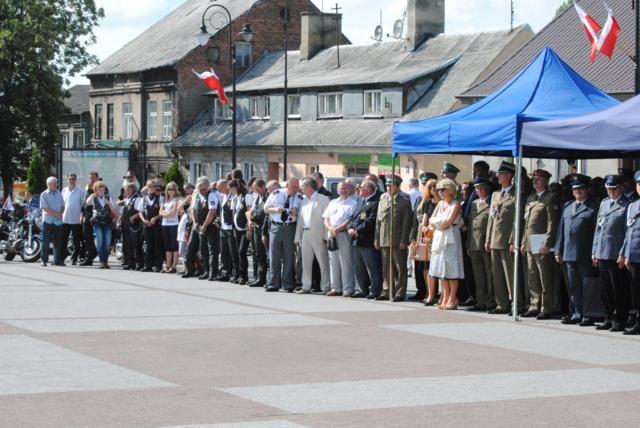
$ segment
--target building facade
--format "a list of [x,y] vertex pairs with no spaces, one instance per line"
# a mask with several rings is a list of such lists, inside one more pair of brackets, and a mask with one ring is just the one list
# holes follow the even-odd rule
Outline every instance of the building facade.
[[91,142],[93,128],[91,115],[89,109],[89,85],[75,85],[67,90],[69,97],[65,98],[64,103],[67,111],[59,117],[58,121],[59,137],[59,144],[62,149],[73,149],[82,148]]

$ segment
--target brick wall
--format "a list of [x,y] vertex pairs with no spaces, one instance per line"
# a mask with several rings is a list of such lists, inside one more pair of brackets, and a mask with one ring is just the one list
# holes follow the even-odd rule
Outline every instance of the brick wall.
[[[181,134],[212,101],[208,98],[202,95],[207,89],[192,72],[192,69],[201,72],[212,67],[225,85],[230,85],[232,81],[229,60],[228,37],[227,27],[210,39],[209,44],[205,47],[199,47],[194,50],[177,64],[178,81],[177,102],[176,109],[179,115],[176,122],[177,130],[177,136]],[[279,7],[272,1],[262,1],[251,10],[249,15],[243,15],[232,23],[232,36],[234,41],[242,41],[238,34],[248,21],[255,33],[252,43],[252,61],[256,60],[266,51],[278,51],[284,49],[284,36]],[[289,50],[298,50],[300,45],[300,28],[301,24],[300,13],[318,10],[309,0],[289,0],[289,15],[288,44]],[[220,51],[220,59],[219,64],[211,64],[208,59],[207,54],[208,47],[218,47]],[[194,27],[194,34],[198,31]],[[238,70],[238,77],[242,71]]]

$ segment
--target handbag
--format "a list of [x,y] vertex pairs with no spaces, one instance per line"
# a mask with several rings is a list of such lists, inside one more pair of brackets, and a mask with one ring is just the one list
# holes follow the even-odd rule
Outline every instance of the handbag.
[[327,247],[328,251],[332,252],[338,250],[338,248],[337,241],[335,237],[330,237],[327,241]]
[[414,260],[423,262],[430,261],[432,243],[433,231],[430,229],[424,232],[419,242],[415,243],[415,253]]

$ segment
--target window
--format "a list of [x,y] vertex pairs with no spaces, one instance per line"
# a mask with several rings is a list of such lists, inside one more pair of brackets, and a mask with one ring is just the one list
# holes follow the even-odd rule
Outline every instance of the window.
[[162,133],[162,137],[166,139],[171,139],[173,130],[172,123],[172,100],[164,100],[162,103],[163,112]]
[[264,96],[261,101],[262,107],[263,108],[262,113],[262,117],[266,119],[270,118],[270,97],[268,96]]
[[122,139],[133,139],[133,122],[132,103],[123,103],[122,106],[123,114],[123,118]]
[[60,134],[61,140],[61,146],[66,149],[71,147],[69,144],[69,137],[68,133],[65,132]]
[[288,116],[291,118],[299,118],[300,116],[300,95],[289,95],[288,98]]
[[148,106],[147,111],[148,115],[147,126],[147,139],[157,139],[157,101],[148,101]]
[[219,64],[220,62],[220,48],[218,47],[209,47],[207,50],[207,54],[208,62],[215,64]]
[[82,148],[84,144],[84,132],[82,131],[75,131],[73,134],[73,148]]
[[191,165],[190,172],[191,178],[191,182],[194,183],[196,182],[198,178],[202,176],[203,168],[201,163],[199,162],[192,162]]
[[113,138],[114,126],[114,108],[113,104],[107,104],[107,139],[111,139]]
[[252,47],[251,43],[245,42],[235,42],[235,52],[236,66],[239,68],[244,68],[248,67],[251,63]]
[[94,108],[94,117],[95,129],[94,131],[95,139],[99,140],[102,139],[102,127],[103,117],[102,104],[96,104]]
[[251,177],[254,176],[254,169],[253,164],[246,162],[241,164],[242,166],[243,178],[244,176],[247,180]]
[[268,119],[270,115],[270,100],[269,96],[258,96],[254,97],[250,97],[250,111],[251,119]]
[[381,105],[381,99],[382,91],[364,91],[364,115],[374,115],[378,116],[382,114]]
[[219,99],[215,99],[214,103],[213,114],[214,120],[223,120],[231,118],[231,111],[228,104],[222,104]]
[[342,93],[328,93],[326,94],[320,94],[318,97],[319,102],[318,109],[318,113],[320,117],[335,117],[342,116]]

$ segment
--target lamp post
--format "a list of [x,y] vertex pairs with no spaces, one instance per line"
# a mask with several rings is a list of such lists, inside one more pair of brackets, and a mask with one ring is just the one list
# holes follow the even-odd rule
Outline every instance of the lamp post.
[[[232,29],[232,19],[230,11],[224,6],[215,3],[208,6],[203,13],[200,30],[196,36],[201,46],[206,46],[210,38],[213,34],[209,33],[205,23],[207,12],[213,9],[219,9],[219,11],[213,13],[209,18],[209,22],[211,26],[216,32],[228,25],[229,29],[228,36],[229,60],[232,77],[232,86],[233,90],[232,101],[232,151],[231,155],[232,161],[232,169],[235,169],[237,165],[237,121],[236,98],[236,69],[235,62],[236,50],[233,42]],[[242,30],[239,34],[245,42],[250,42],[254,34],[249,24],[245,24]],[[214,16],[221,14],[226,21],[222,21],[221,25],[216,25],[213,20]]]
[[[288,159],[288,149],[287,145],[288,139],[288,74],[288,22],[289,18],[288,7],[288,0],[284,0],[284,6],[281,10],[281,18],[284,36],[284,88],[283,92],[284,104],[283,133],[283,176],[282,180],[285,181],[288,179],[287,169]],[[271,0],[276,6],[280,7],[277,0]]]

